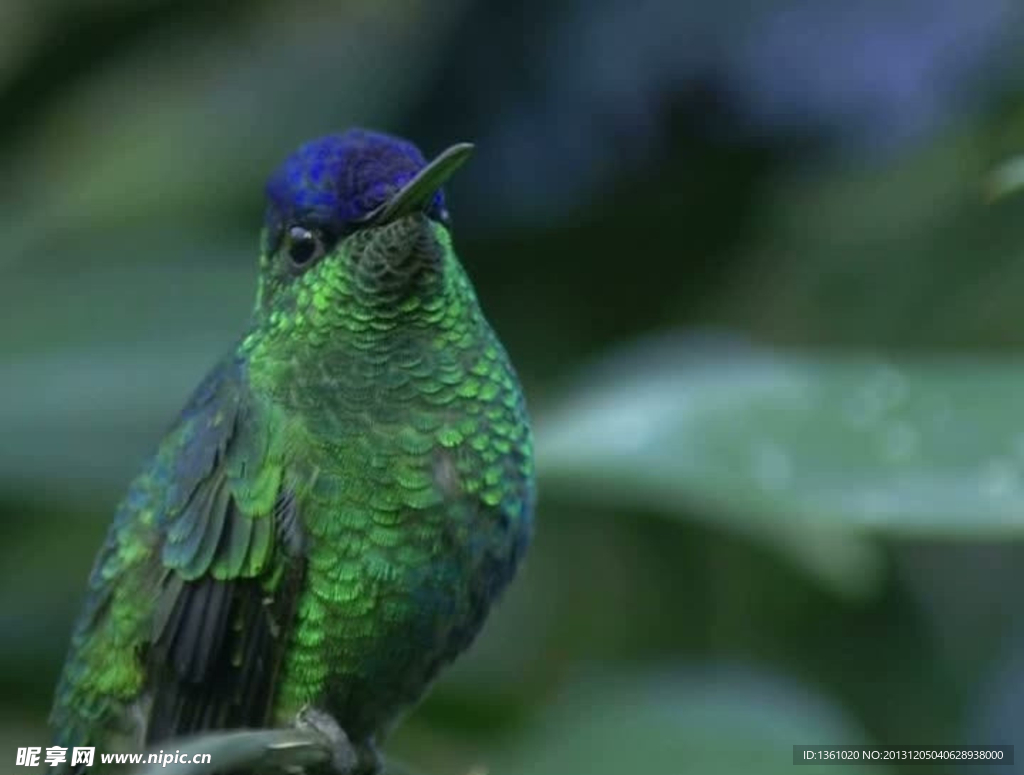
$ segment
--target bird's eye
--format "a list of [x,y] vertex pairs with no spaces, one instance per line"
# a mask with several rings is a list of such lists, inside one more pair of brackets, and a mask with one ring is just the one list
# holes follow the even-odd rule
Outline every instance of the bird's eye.
[[288,231],[287,236],[286,249],[290,260],[295,267],[302,268],[319,259],[326,252],[323,238],[316,232],[301,226],[291,226]]

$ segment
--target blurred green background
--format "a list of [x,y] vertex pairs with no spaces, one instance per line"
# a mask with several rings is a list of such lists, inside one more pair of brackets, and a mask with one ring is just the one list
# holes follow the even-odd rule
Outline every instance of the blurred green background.
[[[448,187],[458,246],[488,313],[521,370],[536,423],[541,494],[536,540],[525,569],[474,647],[390,741],[388,751],[435,775],[486,767],[496,775],[591,775],[790,772],[792,744],[1024,744],[1024,543],[1024,195],[990,199],[990,171],[1024,148],[1024,26],[1016,0],[715,1],[685,0],[529,0],[515,5],[466,0],[286,3],[281,0],[0,0],[0,520],[0,761],[12,762],[16,745],[46,745],[45,714],[93,554],[125,485],[202,375],[244,325],[253,293],[264,178],[298,142],[355,124],[404,133],[431,155],[456,140],[477,142],[476,158]],[[898,767],[850,767],[847,772],[926,772]]]

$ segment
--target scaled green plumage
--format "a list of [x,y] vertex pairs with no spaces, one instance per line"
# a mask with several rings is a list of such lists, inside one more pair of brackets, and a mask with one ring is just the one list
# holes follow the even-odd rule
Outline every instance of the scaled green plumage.
[[412,146],[383,134],[351,132],[303,146],[271,183],[256,306],[248,333],[203,382],[121,505],[90,578],[87,601],[76,627],[51,718],[59,745],[95,745],[99,752],[132,749],[199,730],[289,724],[306,704],[331,714],[362,753],[362,768],[373,771],[375,743],[423,692],[440,669],[470,644],[492,601],[510,579],[529,540],[534,494],[530,433],[519,384],[504,350],[484,318],[452,246],[438,180],[415,182],[425,165]]

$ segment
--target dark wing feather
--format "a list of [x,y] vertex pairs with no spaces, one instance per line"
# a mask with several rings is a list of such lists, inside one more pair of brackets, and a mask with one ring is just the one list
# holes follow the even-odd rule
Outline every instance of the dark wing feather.
[[221,373],[202,385],[183,416],[191,426],[176,460],[174,483],[164,516],[163,571],[151,644],[147,657],[151,706],[146,731],[147,744],[202,730],[266,724],[271,710],[274,678],[284,653],[287,630],[278,624],[291,622],[302,576],[303,559],[282,536],[297,525],[292,497],[283,484],[283,471],[268,459],[269,430],[259,424],[246,402],[238,369],[243,367],[235,363],[233,373]]
[[207,577],[187,583],[178,591],[174,619],[155,642],[153,653],[153,698],[147,732],[147,743],[209,729],[260,726],[268,723],[273,699],[274,678],[283,653],[285,632],[274,626],[272,609],[290,619],[298,589],[282,589],[269,607],[264,601],[265,590],[257,579],[221,581]]
[[[122,502],[91,572],[85,604],[77,622],[50,718],[58,745],[117,747],[155,741],[205,729],[265,724],[274,701],[274,689],[303,576],[301,522],[281,464],[269,453],[272,430],[247,389],[243,362],[229,357],[204,380]],[[65,775],[72,769],[66,763],[55,768]]]

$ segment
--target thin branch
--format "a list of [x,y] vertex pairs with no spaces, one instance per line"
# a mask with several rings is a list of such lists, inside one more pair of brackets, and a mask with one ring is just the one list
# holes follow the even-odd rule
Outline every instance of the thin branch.
[[247,769],[293,771],[331,761],[333,752],[330,740],[316,730],[308,727],[299,729],[294,728],[238,731],[201,735],[168,741],[159,749],[150,749],[149,754],[173,755],[177,751],[184,751],[190,755],[209,754],[210,762],[205,764],[172,762],[165,765],[162,759],[153,764],[143,765],[135,775],[210,775]]

